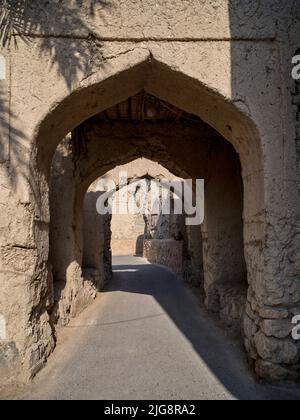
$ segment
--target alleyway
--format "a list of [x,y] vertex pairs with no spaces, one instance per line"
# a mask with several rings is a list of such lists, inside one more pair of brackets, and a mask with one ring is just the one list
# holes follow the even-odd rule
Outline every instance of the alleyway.
[[20,398],[32,399],[221,399],[300,398],[300,392],[263,386],[255,383],[249,373],[240,348],[226,337],[201,308],[196,299],[177,277],[165,268],[151,265],[141,258],[131,257],[119,257],[114,260],[114,280],[105,294],[101,295],[92,306],[62,332],[57,349],[45,368]]

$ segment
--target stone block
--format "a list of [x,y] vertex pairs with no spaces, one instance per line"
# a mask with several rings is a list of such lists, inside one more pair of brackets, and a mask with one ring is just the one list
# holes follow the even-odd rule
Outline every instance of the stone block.
[[297,363],[298,359],[298,350],[295,344],[288,340],[281,340],[274,338],[266,337],[262,332],[258,332],[255,336],[254,340],[259,356],[266,361],[274,363],[283,364],[293,364]]
[[283,309],[265,308],[261,308],[259,311],[260,318],[261,317],[267,319],[283,319],[288,318],[289,314],[289,313],[287,310]]
[[263,320],[261,324],[261,328],[265,335],[269,337],[274,336],[272,337],[279,338],[284,338],[288,337],[291,333],[294,326],[290,320]]
[[258,376],[270,382],[277,382],[289,380],[295,381],[299,378],[299,374],[292,370],[276,364],[264,360],[258,359],[255,365],[255,371]]

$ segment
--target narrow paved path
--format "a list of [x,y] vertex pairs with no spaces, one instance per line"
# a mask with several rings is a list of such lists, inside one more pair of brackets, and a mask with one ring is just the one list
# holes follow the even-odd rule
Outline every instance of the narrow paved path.
[[272,388],[257,384],[248,372],[242,351],[238,345],[229,340],[200,307],[197,300],[178,278],[167,269],[147,263],[144,259],[132,257],[117,257],[114,262],[114,279],[108,290],[97,299],[94,304],[61,333],[60,343],[45,368],[19,398],[30,399],[225,399],[255,399],[300,398],[299,391]]

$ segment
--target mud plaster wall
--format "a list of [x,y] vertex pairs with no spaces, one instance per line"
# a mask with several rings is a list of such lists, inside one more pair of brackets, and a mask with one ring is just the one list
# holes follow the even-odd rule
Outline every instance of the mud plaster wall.
[[172,239],[154,239],[150,240],[144,240],[144,248],[143,255],[147,258],[149,262],[166,266],[178,275],[182,275],[183,267],[183,242]]

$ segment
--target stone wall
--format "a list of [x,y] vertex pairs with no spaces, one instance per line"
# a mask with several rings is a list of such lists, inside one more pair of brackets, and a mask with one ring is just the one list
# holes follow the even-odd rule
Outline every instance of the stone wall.
[[[241,278],[240,264],[234,264],[235,261],[243,261],[243,252],[237,248],[243,243],[242,216],[242,196],[240,168],[237,155],[229,144],[225,142],[212,130],[203,127],[201,121],[194,123],[179,122],[152,124],[145,122],[139,125],[117,122],[112,126],[96,118],[88,121],[80,128],[80,134],[84,140],[84,153],[80,154],[76,162],[75,172],[74,190],[77,182],[79,191],[85,191],[87,183],[85,176],[93,171],[96,177],[100,171],[93,169],[101,167],[104,156],[103,141],[100,150],[99,135],[104,136],[108,135],[117,143],[122,132],[122,147],[125,147],[124,137],[127,132],[131,147],[133,143],[132,136],[136,136],[136,147],[142,147],[142,138],[147,137],[150,153],[156,153],[157,149],[164,148],[163,143],[169,136],[173,144],[179,143],[184,138],[188,141],[199,159],[195,168],[194,177],[206,179],[206,193],[208,205],[205,218],[215,230],[209,230],[210,246],[203,254],[201,228],[191,226],[187,229],[184,216],[152,214],[146,218],[146,237],[154,240],[153,244],[149,243],[144,254],[150,261],[167,266],[201,289],[205,289],[211,303],[209,308],[224,318],[228,324],[240,324],[247,289],[246,274]],[[76,228],[71,239],[78,245],[76,249],[80,249],[81,226],[80,217],[81,201],[83,196],[81,192],[73,204],[68,204],[79,211],[73,212],[74,222],[70,219],[71,225],[68,232],[72,232],[72,227],[76,222]],[[160,171],[149,171],[149,162],[144,158],[142,167],[139,171],[140,177],[154,175],[159,178]],[[131,172],[130,179],[136,179],[137,170],[139,163],[132,158],[133,162],[127,165]],[[208,263],[213,257],[220,268],[227,263],[227,268],[220,272]],[[226,179],[219,171],[215,176],[213,169],[221,165],[227,175]],[[233,261],[228,254],[229,249],[238,249]],[[170,166],[168,154],[164,151],[164,165]],[[55,221],[56,227],[66,221],[58,217]],[[127,231],[120,222],[121,237]],[[190,177],[175,168],[175,173]],[[56,243],[56,252],[64,243]],[[116,173],[125,168],[126,165],[115,169]],[[69,158],[74,162],[73,151]],[[218,245],[221,238],[224,247]],[[244,281],[244,288],[239,285]],[[162,143],[157,143],[160,137]],[[76,142],[81,139],[76,137]],[[201,137],[201,142],[196,140]],[[226,289],[223,284],[227,283]]]
[[182,276],[183,270],[183,242],[172,239],[154,239],[150,240],[144,240],[144,250],[143,254],[145,258],[147,258],[149,262],[166,266],[177,274]]
[[186,247],[188,251],[184,259],[184,278],[187,283],[199,289],[204,293],[204,278],[203,255],[202,226],[187,226],[186,229],[187,243]]

